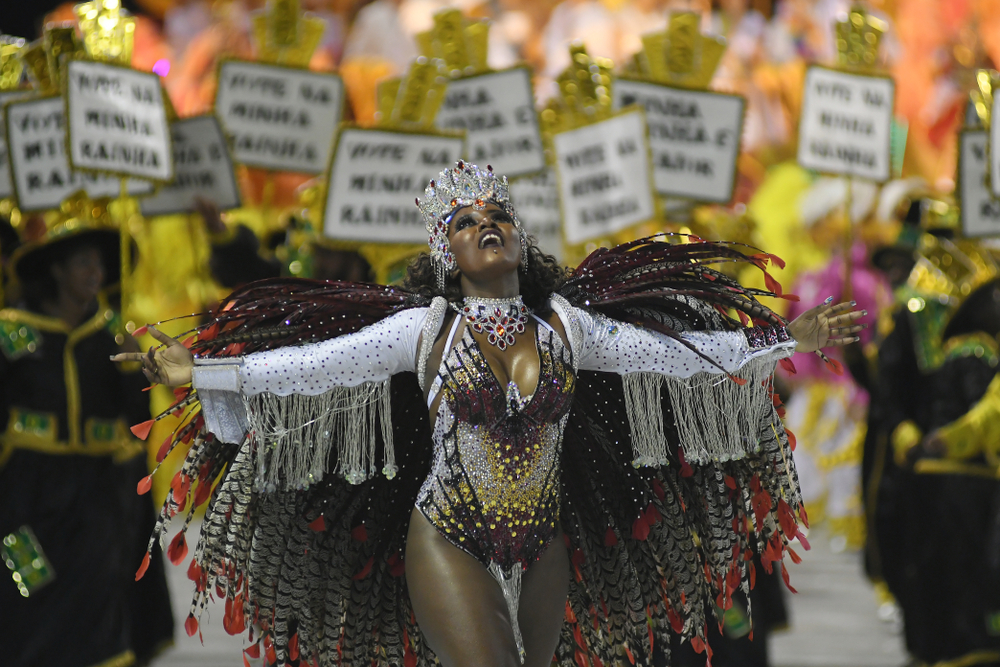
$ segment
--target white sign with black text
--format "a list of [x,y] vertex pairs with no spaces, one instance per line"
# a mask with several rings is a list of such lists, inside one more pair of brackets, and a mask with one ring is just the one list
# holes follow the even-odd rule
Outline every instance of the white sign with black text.
[[226,61],[220,66],[218,85],[215,101],[215,112],[233,143],[233,158],[241,164],[273,170],[318,174],[326,169],[336,130],[341,118],[344,98],[343,82],[338,75],[265,64],[239,61]]
[[82,60],[69,60],[65,74],[68,116],[69,156],[71,165],[76,169],[165,182],[173,178],[173,164],[170,134],[158,75],[106,63]]
[[[121,189],[121,179],[71,169],[66,153],[66,131],[62,97],[48,97],[10,102],[6,106],[5,118],[9,160],[13,185],[19,208],[23,211],[34,211],[57,208],[67,196],[83,188],[91,198],[119,196]],[[130,195],[149,194],[153,189],[152,181],[129,179],[127,189]]]
[[891,78],[853,74],[812,65],[807,72],[799,130],[798,162],[804,167],[828,174],[852,175],[879,182],[889,181],[891,173],[890,131],[894,104],[894,83]]
[[[991,123],[989,140],[990,146],[990,188],[994,197],[1000,197],[1000,125],[996,121]],[[991,113],[991,118],[994,119],[1000,118],[997,114],[1000,107],[1000,99],[994,97]]]
[[[5,132],[0,131],[0,199],[11,197],[14,195],[14,189],[8,156],[8,151]],[[4,112],[3,108],[6,103],[22,98],[26,96],[30,96],[31,91],[14,91],[0,92],[0,128],[3,128],[3,116]]]
[[662,195],[725,204],[731,201],[735,185],[736,163],[739,153],[745,103],[741,96],[710,92],[679,89],[659,84],[616,78],[612,88],[613,103],[616,111],[636,103],[645,109],[652,157],[655,189]]
[[962,229],[963,235],[969,237],[1000,236],[1000,200],[993,198],[986,183],[987,145],[990,139],[986,130],[965,130],[959,134],[959,159],[958,172],[960,176],[959,191]]
[[577,244],[616,232],[652,218],[655,210],[645,117],[640,110],[626,112],[607,120],[557,134],[553,136],[566,243]]
[[389,243],[422,243],[427,241],[427,232],[420,212],[413,201],[421,197],[430,180],[435,179],[441,170],[454,165],[463,156],[464,142],[462,137],[353,128],[343,128],[338,138],[328,184],[324,213],[324,233],[328,238]]
[[170,183],[160,188],[156,194],[141,201],[142,215],[149,216],[194,212],[197,198],[212,202],[219,210],[227,210],[241,206],[240,195],[226,141],[217,119],[210,114],[171,122],[175,176]]
[[482,168],[491,165],[496,173],[510,178],[540,172],[545,166],[545,158],[535,109],[530,70],[522,67],[459,79],[450,82],[435,121],[438,129],[467,131],[468,159]]
[[559,200],[558,180],[553,168],[548,168],[538,175],[516,179],[509,182],[509,191],[511,202],[516,212],[518,219],[528,234],[535,238],[537,244],[542,251],[561,260],[562,254],[562,224]]

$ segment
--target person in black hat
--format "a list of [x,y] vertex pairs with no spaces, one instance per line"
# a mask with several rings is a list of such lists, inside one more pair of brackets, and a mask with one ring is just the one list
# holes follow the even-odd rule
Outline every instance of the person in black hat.
[[997,594],[1000,515],[996,426],[1000,394],[997,370],[1000,365],[1000,268],[981,242],[926,233],[918,241],[915,266],[898,298],[902,305],[893,328],[880,347],[874,396],[880,407],[876,418],[869,421],[871,445],[868,485],[868,535],[865,566],[871,579],[884,581],[901,608],[906,649],[919,664],[1000,665],[1000,598]]
[[4,610],[0,633],[4,665],[125,666],[146,662],[172,638],[173,625],[162,559],[154,558],[150,574],[137,584],[132,575],[143,554],[154,516],[149,498],[136,496],[136,485],[147,473],[143,446],[130,435],[127,425],[149,418],[149,408],[141,373],[123,371],[107,360],[110,353],[138,348],[107,299],[105,289],[119,281],[118,231],[91,217],[102,210],[88,202],[75,213],[68,213],[40,239],[22,244],[11,256],[8,269],[18,288],[18,306],[0,310],[0,558],[6,565],[0,584],[0,609]]

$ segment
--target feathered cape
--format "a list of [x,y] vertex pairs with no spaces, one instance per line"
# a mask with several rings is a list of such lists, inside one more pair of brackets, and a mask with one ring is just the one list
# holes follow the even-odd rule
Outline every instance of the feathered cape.
[[[573,569],[565,622],[556,657],[564,667],[642,664],[669,647],[670,632],[681,633],[702,652],[707,623],[715,622],[715,608],[727,609],[737,588],[747,589],[755,580],[752,552],[758,550],[766,569],[783,557],[805,520],[788,437],[772,408],[751,429],[758,443],[736,459],[687,463],[668,394],[655,385],[623,381],[622,375],[580,371],[574,405],[564,433],[561,521]],[[240,444],[224,444],[205,431],[195,391],[181,387],[168,414],[182,415],[181,424],[157,453],[160,461],[178,444],[191,445],[182,468],[174,477],[150,544],[163,537],[172,517],[186,513],[183,527],[171,541],[166,553],[176,565],[187,555],[185,532],[198,506],[209,503],[188,573],[196,588],[186,632],[195,634],[201,612],[213,597],[225,601],[224,627],[232,634],[248,632],[251,656],[263,650],[268,663],[405,665],[436,664],[414,620],[406,588],[404,550],[410,511],[431,463],[430,423],[415,374],[393,376],[387,398],[398,473],[391,479],[377,474],[357,485],[331,474],[307,487],[263,491],[254,482],[266,444],[249,437]],[[670,243],[643,239],[590,255],[558,292],[571,303],[681,339],[680,331],[784,324],[780,318],[755,300],[758,295],[782,296],[780,286],[766,271],[767,263],[781,260],[763,253],[745,254],[732,245],[706,242]],[[352,333],[402,309],[428,305],[431,299],[393,287],[282,279],[253,283],[229,295],[209,321],[184,342],[199,356],[224,358]],[[634,467],[634,434],[626,415],[638,404],[664,426],[656,437],[668,463],[655,467]],[[750,262],[764,271],[769,292],[744,288],[711,266],[724,262]],[[768,377],[761,381],[776,406],[780,406]],[[339,467],[334,446],[325,470]],[[376,449],[387,441],[373,428]],[[151,422],[133,429],[147,435]]]

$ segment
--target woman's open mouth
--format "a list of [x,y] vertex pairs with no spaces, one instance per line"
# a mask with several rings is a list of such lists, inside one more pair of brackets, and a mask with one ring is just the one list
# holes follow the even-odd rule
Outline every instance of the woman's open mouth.
[[490,247],[504,247],[504,240],[502,234],[494,230],[488,230],[483,233],[479,242],[479,248],[482,249]]

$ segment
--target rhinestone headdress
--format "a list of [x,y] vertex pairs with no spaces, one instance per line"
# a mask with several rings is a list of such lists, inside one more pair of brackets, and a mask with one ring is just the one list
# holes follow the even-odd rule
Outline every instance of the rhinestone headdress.
[[454,212],[461,207],[471,206],[476,210],[483,210],[489,202],[501,207],[513,220],[520,237],[522,255],[521,260],[522,266],[527,266],[527,242],[526,235],[510,202],[507,177],[496,177],[490,165],[485,171],[472,164],[459,161],[454,167],[443,170],[436,180],[432,180],[425,190],[423,198],[417,198],[416,203],[423,216],[429,236],[430,255],[435,269],[438,289],[444,291],[447,278],[457,265],[451,250],[448,235],[449,221]]

